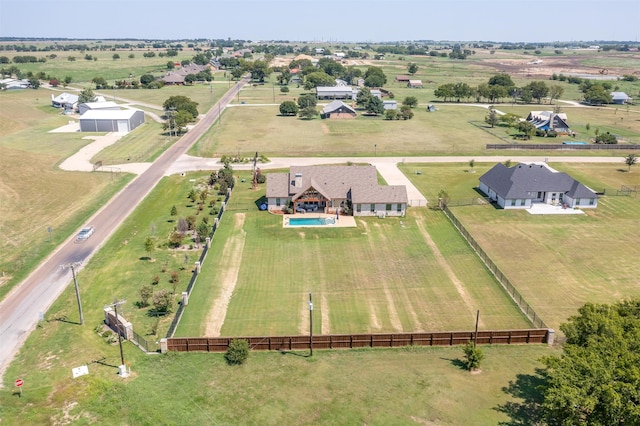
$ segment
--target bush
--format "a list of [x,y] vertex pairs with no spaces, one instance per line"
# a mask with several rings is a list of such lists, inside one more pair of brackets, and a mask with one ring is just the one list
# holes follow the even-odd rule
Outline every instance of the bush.
[[249,354],[249,344],[247,340],[243,339],[235,339],[230,342],[227,352],[225,354],[225,359],[229,365],[240,365],[244,363],[247,359]]
[[474,346],[473,342],[469,341],[465,346],[463,350],[464,352],[464,363],[466,368],[470,371],[479,369],[481,361],[484,359],[484,355],[480,349]]
[[597,135],[596,134],[595,141],[596,143],[611,144],[616,144],[618,143],[617,138],[616,136],[608,132],[604,133],[601,133]]

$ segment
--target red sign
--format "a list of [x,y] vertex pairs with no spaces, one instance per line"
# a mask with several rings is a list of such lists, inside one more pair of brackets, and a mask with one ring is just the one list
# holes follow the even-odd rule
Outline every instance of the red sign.
[[17,379],[15,382],[15,386],[18,387],[22,387],[24,382],[22,379]]

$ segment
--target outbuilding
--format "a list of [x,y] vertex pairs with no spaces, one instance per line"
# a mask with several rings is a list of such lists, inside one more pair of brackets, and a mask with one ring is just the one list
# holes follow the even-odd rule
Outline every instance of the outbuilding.
[[81,116],[89,110],[119,110],[121,109],[119,105],[112,101],[104,101],[100,102],[89,102],[83,103],[78,105],[78,111]]
[[85,132],[113,132],[126,133],[132,131],[140,125],[144,123],[144,111],[135,109],[129,109],[125,110],[90,110],[80,116],[80,131]]

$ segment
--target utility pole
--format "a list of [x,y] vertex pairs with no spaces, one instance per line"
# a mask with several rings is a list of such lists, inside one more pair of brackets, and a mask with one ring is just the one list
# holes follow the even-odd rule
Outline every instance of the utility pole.
[[310,356],[314,355],[313,354],[313,309],[312,294],[310,291],[309,295],[309,299],[310,325]]
[[121,330],[120,326],[121,326],[120,320],[118,316],[118,306],[126,303],[126,299],[121,301],[114,301],[110,306],[114,308],[116,319],[116,325],[118,337],[119,346],[121,359],[120,371],[123,376],[126,374],[126,369],[124,357],[123,352]]
[[61,268],[65,268],[69,267],[71,270],[74,283],[77,301],[80,319],[80,325],[84,325],[84,319],[79,288],[75,271],[75,267],[82,265],[80,262],[74,262],[62,265],[61,264]]

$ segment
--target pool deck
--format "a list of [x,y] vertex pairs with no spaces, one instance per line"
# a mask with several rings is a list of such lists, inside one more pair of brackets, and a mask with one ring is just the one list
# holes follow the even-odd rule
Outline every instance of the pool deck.
[[307,227],[316,228],[324,228],[347,227],[357,227],[355,219],[353,216],[339,216],[337,221],[335,220],[333,224],[319,225],[310,225],[290,226],[289,219],[294,218],[306,219],[325,218],[331,218],[336,219],[336,217],[334,214],[328,214],[312,212],[312,213],[301,214],[283,215],[283,228],[303,228]]

